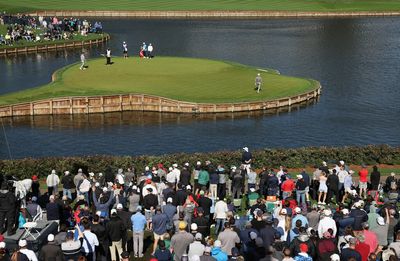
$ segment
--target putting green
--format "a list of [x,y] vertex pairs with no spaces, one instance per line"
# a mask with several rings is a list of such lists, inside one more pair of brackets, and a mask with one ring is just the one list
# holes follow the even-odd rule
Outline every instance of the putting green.
[[[114,64],[106,66],[105,59],[93,59],[88,61],[86,70],[79,70],[80,63],[67,66],[57,71],[55,81],[44,86],[0,96],[0,105],[12,104],[56,97],[85,96],[120,94],[130,93],[155,95],[182,101],[205,103],[224,103],[269,100],[296,95],[317,88],[318,82],[308,79],[297,78],[280,75],[272,70],[260,71],[256,68],[234,63],[202,59],[171,57],[157,57],[153,59],[148,59],[113,57]],[[263,79],[263,90],[257,94],[254,89],[254,80],[257,73],[260,73]]]

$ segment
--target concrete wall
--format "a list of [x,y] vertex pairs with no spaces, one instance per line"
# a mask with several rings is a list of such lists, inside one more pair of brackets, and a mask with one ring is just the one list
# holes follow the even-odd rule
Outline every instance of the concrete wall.
[[229,103],[213,104],[184,102],[151,95],[135,94],[128,94],[104,96],[80,97],[68,97],[43,100],[5,106],[0,106],[0,117],[44,115],[69,114],[79,114],[100,113],[126,111],[146,111],[178,113],[213,113],[234,112],[251,111],[273,109],[289,106],[317,98],[321,92],[321,88],[319,85],[317,88],[309,92],[293,96],[275,100],[235,103]]
[[49,44],[43,45],[26,47],[22,47],[8,48],[0,49],[0,55],[14,54],[32,52],[45,52],[55,50],[85,46],[98,44],[109,40],[110,36],[109,35],[105,35],[100,39],[81,41],[77,41],[66,43],[56,43],[52,44],[50,41]]
[[400,11],[372,11],[365,12],[361,11],[355,12],[303,12],[281,11],[39,11],[29,13],[29,15],[36,16],[49,16],[70,17],[68,16],[77,17],[125,17],[148,18],[253,18],[284,17],[348,17],[371,16],[400,16]]

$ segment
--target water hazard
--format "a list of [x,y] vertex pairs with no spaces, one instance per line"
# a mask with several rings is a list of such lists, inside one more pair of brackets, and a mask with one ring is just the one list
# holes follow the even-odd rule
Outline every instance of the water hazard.
[[[90,57],[98,57],[107,45],[111,47],[115,55],[122,55],[122,41],[128,41],[130,54],[137,54],[142,41],[154,44],[156,55],[184,56],[227,60],[260,67],[277,69],[283,74],[318,79],[324,88],[318,103],[314,102],[305,108],[297,106],[288,111],[265,112],[200,116],[133,112],[99,115],[27,117],[3,120],[5,134],[0,132],[0,158],[10,158],[6,141],[7,137],[12,158],[64,155],[108,154],[156,154],[178,152],[210,151],[240,148],[244,145],[254,148],[274,147],[329,146],[379,144],[400,145],[400,107],[397,103],[400,98],[399,82],[400,56],[400,42],[399,38],[400,18],[332,19],[304,19],[238,20],[162,20],[102,19],[103,25],[112,37],[110,43],[87,49]],[[58,68],[79,60],[79,49],[56,52],[0,57],[0,94],[33,87],[50,81],[51,73]]]

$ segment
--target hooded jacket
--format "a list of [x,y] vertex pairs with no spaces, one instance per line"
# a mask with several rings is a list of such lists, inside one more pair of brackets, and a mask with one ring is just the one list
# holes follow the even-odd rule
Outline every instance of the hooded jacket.
[[15,209],[15,205],[16,199],[15,195],[7,190],[0,190],[0,211],[6,211],[13,210]]
[[228,259],[228,257],[226,253],[222,251],[223,250],[219,247],[214,247],[211,252],[212,257],[213,257],[218,261],[227,261]]
[[315,257],[315,248],[314,244],[308,235],[309,234],[303,233],[301,233],[291,242],[289,247],[293,255],[296,256],[300,253],[300,244],[305,243],[308,247],[308,253],[311,257]]

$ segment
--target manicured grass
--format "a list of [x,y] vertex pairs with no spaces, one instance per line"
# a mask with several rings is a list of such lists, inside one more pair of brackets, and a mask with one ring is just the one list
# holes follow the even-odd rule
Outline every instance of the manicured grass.
[[[272,71],[266,72],[257,70],[257,68],[226,62],[201,59],[170,57],[157,57],[153,59],[147,59],[115,57],[111,60],[115,63],[106,67],[104,58],[91,59],[88,63],[88,70],[79,70],[80,64],[74,64],[57,71],[58,79],[54,82],[44,86],[23,91],[0,96],[0,105],[30,101],[54,97],[104,95],[132,93],[155,95],[183,101],[210,103],[222,103],[266,100],[295,95],[315,89],[318,83],[316,81],[279,75]],[[257,73],[261,73],[264,82],[262,91],[258,94],[254,91],[254,80]]]
[[268,10],[291,11],[311,11],[324,12],[347,11],[379,11],[400,10],[400,1],[396,0],[245,0],[169,0],[113,0],[107,1],[103,0],[97,1],[89,1],[71,0],[67,1],[59,0],[38,0],[34,1],[28,0],[0,0],[0,10],[4,10],[10,12],[22,12],[38,10]]
[[[34,34],[38,34],[41,36],[41,40],[37,42],[35,41],[27,41],[23,39],[20,40],[11,45],[0,45],[0,50],[7,48],[14,48],[25,47],[40,46],[54,44],[58,44],[69,43],[73,42],[86,41],[100,39],[108,34],[100,34],[90,33],[86,36],[83,36],[79,34],[74,34],[72,38],[67,40],[44,40],[42,35],[45,31],[42,29],[36,29]],[[7,31],[7,25],[0,25],[0,35],[5,35]]]

